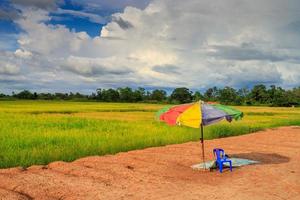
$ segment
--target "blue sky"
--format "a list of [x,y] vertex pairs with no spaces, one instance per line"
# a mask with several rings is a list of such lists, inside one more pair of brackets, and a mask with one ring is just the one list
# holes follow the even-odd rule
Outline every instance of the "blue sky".
[[[89,4],[84,4],[84,1],[74,1],[70,0],[60,1],[52,1],[48,1],[49,3],[56,2],[56,7],[49,10],[49,16],[51,16],[51,20],[48,21],[47,24],[58,25],[64,25],[69,29],[78,32],[84,31],[92,37],[99,36],[101,30],[103,26],[109,22],[110,18],[113,13],[122,12],[126,6],[136,6],[140,8],[144,8],[147,4],[148,1],[141,1],[142,3],[137,3],[136,4],[137,0],[133,1],[128,1],[128,4],[106,6],[105,9],[101,9],[101,3],[99,3],[99,8],[95,7],[92,9],[86,10],[89,6]],[[7,38],[14,41],[7,42],[7,46],[0,46],[1,50],[16,50],[18,47],[17,42],[16,35],[23,31],[15,24],[13,18],[9,16],[8,17],[0,16],[0,36],[2,40],[7,40]],[[92,21],[87,17],[82,17],[68,13],[57,12],[58,9],[62,10],[66,10],[77,11],[97,15],[105,18],[104,22],[96,22]],[[8,0],[4,0],[0,2],[0,8],[7,13],[19,13],[19,6],[22,6]],[[34,2],[40,2],[38,1],[32,1],[28,0],[28,6],[35,6]],[[116,2],[120,2],[123,0],[115,1]],[[26,3],[26,0],[22,1]],[[14,6],[17,5],[17,7]],[[8,36],[11,35],[11,37]]]
[[255,0],[251,1],[243,0],[212,1],[206,0],[88,0],[84,1],[76,0],[1,0],[0,5],[0,92],[9,92],[26,89],[38,91],[71,91],[90,92],[99,87],[103,88],[129,86],[152,88],[162,88],[187,87],[201,90],[214,86],[222,87],[227,86],[239,88],[261,83],[269,85],[274,84],[287,88],[300,86],[300,33],[299,28],[300,20],[300,3],[296,0]]

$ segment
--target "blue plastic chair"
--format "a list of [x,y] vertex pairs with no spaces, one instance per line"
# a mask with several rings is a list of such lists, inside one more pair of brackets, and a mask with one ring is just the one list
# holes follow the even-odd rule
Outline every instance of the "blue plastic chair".
[[223,170],[223,163],[224,163],[228,162],[230,166],[230,171],[232,171],[232,161],[228,159],[225,155],[225,154],[224,150],[219,148],[215,148],[213,151],[214,157],[215,155],[216,159],[217,168],[218,166],[221,174]]

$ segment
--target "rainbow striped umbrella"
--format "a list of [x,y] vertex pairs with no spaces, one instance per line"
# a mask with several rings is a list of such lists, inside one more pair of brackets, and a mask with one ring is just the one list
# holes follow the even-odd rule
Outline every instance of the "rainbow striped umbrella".
[[169,125],[182,125],[194,128],[200,128],[201,132],[202,153],[203,161],[205,163],[204,153],[203,130],[203,126],[213,124],[225,119],[230,123],[233,119],[238,120],[243,117],[243,113],[240,111],[227,106],[222,105],[214,102],[206,102],[200,101],[195,103],[184,104],[173,106],[169,106],[162,109],[157,112],[157,116],[160,120],[165,122]]

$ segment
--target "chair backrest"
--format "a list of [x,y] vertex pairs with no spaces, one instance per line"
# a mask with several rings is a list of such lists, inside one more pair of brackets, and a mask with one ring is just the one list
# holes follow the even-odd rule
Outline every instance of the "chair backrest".
[[215,148],[213,151],[215,157],[216,155],[218,161],[219,160],[220,160],[225,157],[225,155],[224,150],[219,148]]

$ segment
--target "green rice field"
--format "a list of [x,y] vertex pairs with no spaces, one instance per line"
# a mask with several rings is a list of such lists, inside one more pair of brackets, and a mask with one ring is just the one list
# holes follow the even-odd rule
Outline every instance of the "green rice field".
[[[0,168],[5,168],[17,166],[21,166],[26,167],[35,164],[46,164],[52,161],[62,160],[65,161],[71,161],[84,156],[110,154],[149,147],[199,140],[200,134],[198,129],[183,127],[171,127],[155,119],[155,112],[166,105],[157,104],[117,103],[84,102],[44,101],[0,101]],[[239,135],[248,133],[267,128],[292,125],[300,125],[300,108],[255,107],[241,107],[236,108],[244,112],[244,118],[239,121],[230,123],[224,122],[218,124],[205,127],[205,139],[209,139]]]

